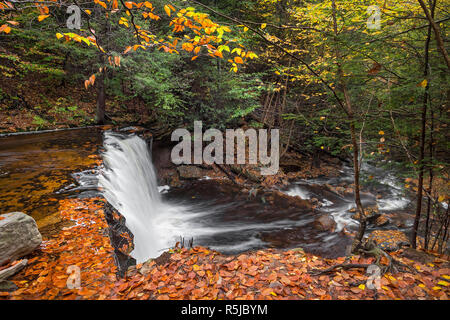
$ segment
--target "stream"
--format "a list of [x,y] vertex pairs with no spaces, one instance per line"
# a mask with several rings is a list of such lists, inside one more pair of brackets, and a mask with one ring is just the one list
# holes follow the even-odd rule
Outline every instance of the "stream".
[[[58,200],[67,197],[85,197],[103,195],[126,219],[127,226],[134,235],[135,248],[131,255],[139,262],[156,257],[179,241],[181,237],[187,240],[193,238],[194,245],[203,245],[226,254],[231,254],[265,248],[288,248],[301,247],[306,251],[331,258],[344,255],[352,239],[342,231],[356,229],[358,223],[352,218],[353,194],[344,190],[352,183],[352,169],[344,166],[338,176],[296,181],[278,193],[260,192],[255,195],[242,191],[240,187],[216,179],[204,178],[188,182],[179,187],[158,186],[157,177],[146,142],[137,136],[107,132],[94,128],[35,134],[0,137],[0,213],[21,211],[33,216],[44,236],[59,231],[56,227],[59,222]],[[378,205],[380,212],[388,217],[391,222],[386,226],[377,228],[408,230],[412,224],[411,201],[403,192],[394,167],[391,171],[366,164],[363,168],[363,177],[370,174],[372,178],[364,182],[363,205],[368,206]],[[332,215],[337,224],[334,232],[318,230],[313,224],[317,216],[324,213]],[[98,156],[100,151],[104,161],[104,166],[98,167]],[[311,203],[316,203],[316,208],[312,209]]]

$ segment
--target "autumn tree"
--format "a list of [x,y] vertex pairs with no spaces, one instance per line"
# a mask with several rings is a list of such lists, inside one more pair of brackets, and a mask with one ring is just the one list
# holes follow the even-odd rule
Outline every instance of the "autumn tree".
[[[91,47],[97,51],[100,68],[85,81],[86,88],[97,84],[97,123],[105,123],[105,88],[104,81],[110,69],[120,67],[122,58],[138,50],[161,50],[170,54],[178,54],[181,50],[192,54],[192,60],[196,60],[200,56],[209,56],[213,58],[225,59],[230,66],[231,71],[237,72],[238,66],[248,60],[257,57],[255,53],[244,49],[232,35],[230,28],[213,22],[207,14],[198,11],[193,7],[183,8],[174,4],[164,4],[159,7],[148,1],[136,2],[117,0],[102,1],[96,0],[92,3],[79,3],[75,1],[67,1],[59,2],[53,0],[48,2],[22,1],[17,3],[5,1],[0,2],[0,10],[6,15],[20,11],[27,10],[35,6],[39,12],[38,20],[42,21],[63,13],[67,8],[75,6],[79,9],[84,25],[80,30],[67,30],[63,28],[56,33],[57,38],[66,41],[72,41]],[[115,39],[118,27],[128,29],[131,37],[129,42],[120,47]],[[155,34],[152,30],[152,24],[159,21],[165,21],[170,29],[164,34]],[[12,29],[20,27],[12,18],[0,27],[1,32],[10,33]]]

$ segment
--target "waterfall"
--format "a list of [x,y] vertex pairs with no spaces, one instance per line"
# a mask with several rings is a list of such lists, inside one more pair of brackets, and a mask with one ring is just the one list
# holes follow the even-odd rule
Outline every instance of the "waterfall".
[[127,226],[134,236],[134,249],[131,254],[139,263],[158,256],[167,244],[167,234],[163,234],[165,229],[158,226],[164,218],[164,214],[167,210],[167,205],[162,202],[157,183],[157,178],[146,142],[136,135],[124,136],[109,132],[105,132],[104,146],[106,150],[103,154],[104,168],[99,175],[99,185],[106,200],[125,217]]

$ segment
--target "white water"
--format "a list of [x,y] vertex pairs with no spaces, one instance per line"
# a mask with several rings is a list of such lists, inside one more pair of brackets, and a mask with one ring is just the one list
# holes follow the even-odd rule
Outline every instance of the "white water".
[[[170,206],[162,202],[158,188],[156,175],[147,146],[146,142],[137,136],[133,136],[125,138],[106,132],[104,143],[106,151],[103,155],[105,169],[101,171],[99,178],[99,185],[106,200],[125,217],[127,226],[134,236],[134,249],[130,255],[139,262],[161,255],[161,250],[175,243],[170,243],[175,236],[171,231],[171,225],[180,208]],[[168,188],[159,188],[164,191]]]

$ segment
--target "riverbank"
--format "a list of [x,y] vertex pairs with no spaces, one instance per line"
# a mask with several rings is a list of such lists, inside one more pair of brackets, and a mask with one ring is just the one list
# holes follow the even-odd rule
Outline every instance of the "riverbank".
[[[66,229],[41,245],[29,261],[29,265],[12,279],[19,289],[10,293],[1,293],[0,298],[16,300],[27,299],[134,299],[138,300],[159,299],[318,299],[436,299],[447,300],[450,293],[448,285],[450,278],[449,263],[438,256],[428,255],[428,262],[418,262],[406,258],[408,252],[401,250],[391,254],[414,269],[392,274],[388,273],[381,277],[381,289],[375,290],[367,288],[367,276],[364,269],[340,270],[324,274],[313,273],[344,261],[344,258],[326,259],[306,253],[302,249],[284,250],[269,249],[227,256],[203,247],[185,248],[173,248],[158,258],[130,268],[125,278],[118,278],[103,210],[103,200],[99,198],[60,200],[62,218],[75,222],[74,226]],[[81,285],[79,289],[69,289],[67,285],[70,281],[67,269],[71,266],[79,266]],[[350,263],[373,263],[373,259],[352,255]]]

